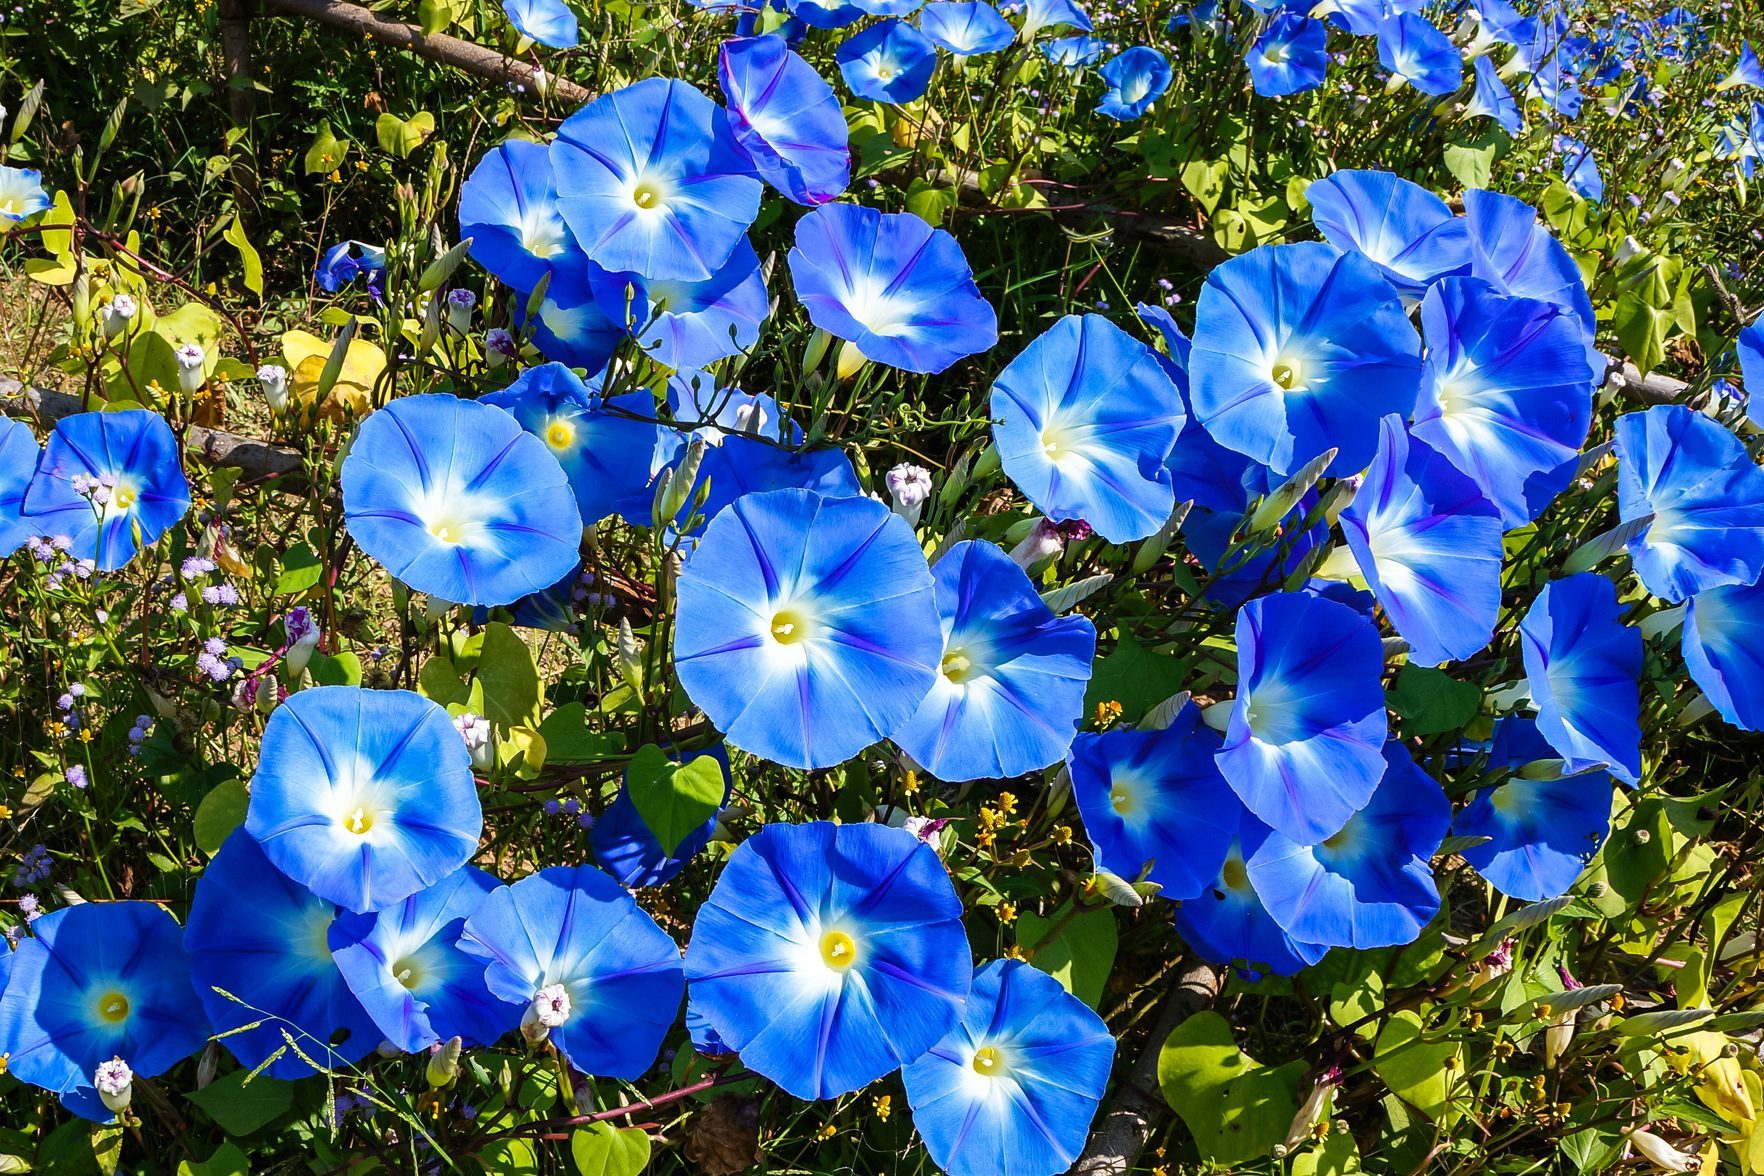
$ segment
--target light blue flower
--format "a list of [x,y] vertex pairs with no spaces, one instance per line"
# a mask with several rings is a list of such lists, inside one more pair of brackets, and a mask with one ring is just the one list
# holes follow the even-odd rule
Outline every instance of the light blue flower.
[[1444,34],[1423,16],[1416,13],[1402,13],[1385,19],[1378,28],[1378,54],[1381,64],[1392,73],[1392,81],[1405,83],[1426,94],[1445,95],[1457,90],[1462,80],[1462,61],[1457,48]]
[[519,293],[530,293],[547,273],[576,271],[586,262],[560,211],[548,146],[528,141],[510,139],[485,154],[461,186],[459,212],[461,237],[471,239],[470,255],[487,270]]
[[1716,93],[1741,86],[1764,88],[1764,68],[1748,40],[1742,41],[1742,45],[1731,72],[1715,86]]
[[1089,66],[1102,59],[1109,49],[1109,43],[1101,39],[1081,34],[1044,41],[1039,47],[1044,57],[1052,63],[1068,70],[1075,70]]
[[1627,784],[1637,784],[1641,772],[1638,681],[1644,657],[1641,633],[1623,624],[1614,585],[1600,575],[1585,573],[1546,584],[1520,624],[1521,651],[1531,697],[1537,708],[1537,728],[1562,757],[1566,775],[1602,766]]
[[1523,121],[1522,108],[1500,76],[1497,68],[1491,59],[1485,56],[1478,56],[1474,63],[1475,86],[1471,100],[1464,110],[1464,117],[1488,117],[1511,135],[1519,135]]
[[1015,39],[1016,31],[992,5],[981,0],[935,0],[924,6],[919,18],[919,30],[937,46],[959,57],[995,52],[1009,48]]
[[177,441],[165,419],[153,411],[133,410],[73,414],[58,421],[44,448],[23,499],[23,514],[31,533],[72,539],[69,555],[95,561],[98,571],[113,571],[128,564],[142,547],[150,546],[186,516],[191,504],[189,483],[183,471]]
[[1469,271],[1468,236],[1464,220],[1454,215],[1441,198],[1427,189],[1388,172],[1372,170],[1343,170],[1310,184],[1304,192],[1316,227],[1338,249],[1357,252],[1370,259],[1393,286],[1407,297],[1419,300],[1428,287],[1441,278]]
[[1564,136],[1558,139],[1558,147],[1562,155],[1563,178],[1572,191],[1587,200],[1595,203],[1602,200],[1605,188],[1596,157],[1590,148],[1582,141]]
[[1690,675],[1724,720],[1746,731],[1764,730],[1764,584],[1724,585],[1702,590],[1687,601],[1682,633],[1682,650]]
[[1299,13],[1282,11],[1269,22],[1248,51],[1246,62],[1255,92],[1263,97],[1281,97],[1316,89],[1324,83],[1327,66],[1327,31],[1322,21],[1310,19]]
[[937,62],[935,45],[914,27],[898,19],[890,18],[878,22],[848,37],[839,47],[836,55],[842,76],[855,97],[897,105],[912,102],[925,95]]
[[1108,86],[1096,110],[1104,116],[1119,121],[1133,121],[1143,116],[1153,103],[1167,91],[1173,76],[1168,60],[1158,50],[1145,46],[1137,46],[1118,54],[1101,68],[1099,75]]
[[836,198],[850,184],[851,164],[848,127],[836,94],[810,63],[792,51],[782,38],[772,35],[725,40],[719,51],[719,79],[727,101],[732,131],[763,179],[797,204],[818,205]]
[[1747,394],[1747,418],[1754,424],[1764,428],[1764,323],[1755,322],[1739,331],[1736,342],[1736,352]]
[[552,48],[562,49],[575,47],[579,42],[577,19],[568,6],[560,0],[502,0],[502,8],[510,22],[522,36]]
[[1564,777],[1558,753],[1544,741],[1533,719],[1511,716],[1497,720],[1488,766],[1490,774],[1510,770],[1514,773],[1505,782],[1478,792],[1470,804],[1458,813],[1451,829],[1456,836],[1486,837],[1491,840],[1462,850],[1460,855],[1502,894],[1525,901],[1541,901],[1566,893],[1596,855],[1607,834],[1612,803],[1610,774],[1597,770]]
[[1025,0],[1022,4],[1023,21],[1018,36],[1024,42],[1032,41],[1040,31],[1047,28],[1070,27],[1084,33],[1093,32],[1093,22],[1084,9],[1073,0]]
[[1264,970],[1278,976],[1291,976],[1321,959],[1329,948],[1295,941],[1268,913],[1250,880],[1245,859],[1254,855],[1272,831],[1240,804],[1219,814],[1224,819],[1236,819],[1237,827],[1220,870],[1198,897],[1179,902],[1173,915],[1176,930],[1198,956],[1218,965],[1236,964],[1254,979]]
[[1603,377],[1602,361],[1591,344],[1596,330],[1596,319],[1579,267],[1550,229],[1537,221],[1537,209],[1516,198],[1481,189],[1470,189],[1464,193],[1465,215],[1470,244],[1471,275],[1492,284],[1503,293],[1539,300],[1573,314],[1582,327],[1589,355],[1588,361]]
[[614,323],[625,323],[643,351],[664,366],[677,369],[707,366],[720,359],[750,350],[758,340],[761,323],[769,316],[768,297],[760,262],[751,245],[743,240],[717,274],[703,282],[650,282],[637,275],[607,275],[595,285],[601,309]]
[[7,231],[23,221],[50,208],[52,202],[42,185],[40,172],[33,169],[0,166],[0,231]]

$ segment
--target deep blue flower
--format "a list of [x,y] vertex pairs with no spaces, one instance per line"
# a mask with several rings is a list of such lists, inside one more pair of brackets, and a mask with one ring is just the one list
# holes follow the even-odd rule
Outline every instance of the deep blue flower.
[[582,523],[562,469],[544,442],[523,430],[518,420],[500,408],[443,394],[425,394],[397,400],[364,420],[342,466],[341,478],[347,527],[359,546],[409,587],[459,604],[503,605],[557,583],[577,562]]
[[1081,733],[1073,742],[1068,760],[1073,795],[1100,868],[1132,881],[1144,875],[1160,886],[1164,897],[1178,900],[1198,896],[1215,878],[1238,831],[1241,806],[1220,772],[1215,759],[1222,739],[1201,722],[1199,708],[1190,702],[1163,730],[1114,730],[1099,734]]
[[1742,86],[1764,88],[1764,67],[1748,41],[1742,41],[1742,46],[1731,72],[1714,88],[1718,92]]
[[1372,170],[1343,170],[1310,184],[1304,192],[1317,228],[1338,250],[1359,252],[1377,265],[1384,277],[1405,296],[1419,300],[1428,286],[1443,277],[1469,270],[1468,237],[1464,220],[1455,216],[1439,197],[1427,189],[1388,172]]
[[1641,772],[1638,681],[1644,657],[1641,633],[1624,625],[1614,585],[1606,578],[1586,572],[1546,584],[1520,624],[1522,657],[1540,732],[1563,758],[1565,774],[1577,774],[1593,767],[1604,767],[1627,784],[1637,784]]
[[1699,412],[1680,405],[1663,405],[1621,416],[1615,426],[1620,521],[1625,524],[1653,520],[1626,543],[1636,574],[1648,591],[1674,603],[1716,585],[1753,585],[1764,572],[1764,473],[1750,457],[1744,444],[1730,431]]
[[595,292],[612,278],[593,263],[583,259],[578,267],[554,269],[536,313],[527,314],[529,299],[516,299],[513,325],[530,333],[533,344],[547,359],[594,373],[604,368],[627,333],[601,310]]
[[861,495],[863,491],[850,459],[841,448],[789,449],[768,441],[740,436],[725,436],[720,445],[707,449],[700,466],[698,486],[709,483],[709,492],[701,510],[706,520],[714,518],[731,503],[747,495],[785,489],[808,490],[829,498]]
[[1023,22],[1018,35],[1025,42],[1032,41],[1043,28],[1070,27],[1085,33],[1093,31],[1092,21],[1083,8],[1073,0],[1025,0],[1022,6]]
[[1109,43],[1099,38],[1080,34],[1042,42],[1039,49],[1051,63],[1070,70],[1086,67],[1100,60],[1109,51]]
[[1277,831],[1270,833],[1246,863],[1250,881],[1270,915],[1297,941],[1317,944],[1367,948],[1411,943],[1441,907],[1430,859],[1441,844],[1451,821],[1450,805],[1438,784],[1415,764],[1401,743],[1392,741],[1384,747],[1385,772],[1371,798],[1337,833],[1317,845],[1298,844]]
[[1764,730],[1764,583],[1742,586],[1726,585],[1705,589],[1688,600],[1683,624],[1682,651],[1690,674],[1708,700],[1726,721],[1744,730]]
[[1099,74],[1108,87],[1097,109],[1103,116],[1120,121],[1133,121],[1144,115],[1151,105],[1167,91],[1173,76],[1171,68],[1163,54],[1148,46],[1138,46],[1120,53],[1102,67]]
[[540,1021],[568,1064],[588,1075],[636,1080],[654,1064],[664,1037],[678,1019],[684,988],[679,947],[617,883],[594,867],[550,867],[490,894],[466,921],[458,948],[484,962],[484,979],[491,993],[512,1007],[516,1018],[530,1014],[542,997],[550,1007]]
[[40,528],[24,518],[23,511],[26,492],[39,461],[41,451],[30,428],[23,422],[0,416],[0,560],[10,555],[29,539],[40,534]]
[[370,293],[377,298],[385,266],[385,248],[355,240],[344,240],[324,252],[316,272],[316,279],[321,289],[333,295],[358,278],[362,279]]
[[338,968],[387,1041],[407,1052],[421,1051],[436,1042],[459,1036],[469,1045],[489,1045],[518,1025],[520,1013],[492,995],[485,985],[484,963],[459,948],[464,923],[499,886],[495,877],[468,865],[402,901],[370,914],[341,914],[329,929],[329,940]]
[[1569,120],[1578,119],[1584,103],[1584,96],[1564,54],[1558,53],[1543,59],[1527,81],[1524,92],[1527,98],[1534,98],[1554,112]]
[[1571,776],[1561,776],[1558,754],[1545,742],[1532,719],[1510,715],[1497,721],[1488,767],[1490,774],[1510,769],[1514,772],[1505,782],[1478,792],[1470,804],[1456,815],[1451,829],[1456,836],[1488,837],[1490,841],[1461,850],[1461,856],[1502,894],[1526,901],[1542,901],[1567,892],[1596,854],[1607,833],[1612,803],[1610,775],[1602,769]]
[[312,1076],[314,1069],[300,1054],[326,1068],[344,1065],[368,1056],[384,1036],[349,988],[331,952],[328,932],[339,909],[279,873],[247,830],[240,829],[228,838],[197,882],[185,936],[194,987],[220,1041],[246,1067],[264,1066],[271,1077],[293,1079]]
[[578,23],[574,14],[562,0],[502,0],[502,8],[509,21],[522,36],[551,48],[564,49],[575,47],[579,42]]
[[[623,886],[632,889],[662,885],[672,879],[708,842],[718,823],[715,814],[687,835],[671,854],[665,850],[636,807],[629,793],[628,774],[617,797],[596,819],[590,834],[596,863]],[[728,802],[732,782],[726,750],[719,744],[703,750],[685,753],[675,761],[684,765],[704,756],[712,756],[721,769],[724,782],[724,804]]]
[[1151,535],[1167,521],[1175,502],[1165,462],[1185,421],[1182,396],[1157,353],[1099,315],[1066,316],[1036,338],[996,377],[990,403],[995,442],[1005,472],[1026,497],[1054,521],[1081,519],[1112,543],[1124,543]]
[[586,262],[560,211],[548,146],[511,138],[485,154],[461,187],[459,211],[462,238],[471,238],[470,255],[488,271],[521,294],[530,293],[547,273],[578,270]]
[[910,15],[919,8],[922,0],[848,0],[852,5],[867,15],[889,17],[897,17]]
[[1280,97],[1312,90],[1322,85],[1327,71],[1327,31],[1323,22],[1297,13],[1282,11],[1265,27],[1248,52],[1246,59],[1255,93],[1267,97]]
[[500,408],[514,417],[526,431],[539,439],[564,470],[583,523],[590,526],[621,510],[628,502],[641,501],[642,515],[630,521],[645,526],[651,521],[647,490],[656,471],[656,452],[672,434],[656,422],[654,397],[645,390],[605,399],[562,364],[550,363],[525,370],[507,389],[484,397],[482,403]]
[[1386,769],[1382,751],[1388,731],[1382,682],[1383,654],[1379,632],[1365,617],[1346,605],[1308,594],[1282,592],[1245,603],[1236,620],[1238,687],[1218,761],[1223,775],[1253,814],[1298,844],[1314,844],[1338,832],[1369,799]]
[[[0,1057],[5,1057],[9,1076],[62,1096],[90,1090],[97,1065],[119,1057],[140,1077],[154,1077],[202,1047],[210,1031],[194,991],[181,928],[163,907],[146,901],[79,903],[42,915],[31,924],[32,935],[9,953],[10,970],[0,1002]],[[112,1117],[96,1097],[67,1099],[70,1106],[105,1121]]]
[[1377,422],[1392,411],[1407,416],[1414,408],[1421,346],[1398,295],[1370,260],[1320,242],[1260,246],[1213,269],[1200,294],[1190,366],[1190,398],[1196,414],[1214,439],[1286,476],[1332,447],[1339,452],[1329,470],[1340,475],[1364,468],[1377,444]]
[[911,213],[886,214],[853,204],[830,204],[801,218],[788,262],[797,293],[815,326],[855,345],[868,360],[914,372],[937,374],[961,358],[991,349],[997,339],[996,313],[979,291],[964,253],[953,237]]
[[1222,819],[1235,821],[1237,826],[1220,870],[1198,897],[1179,902],[1174,913],[1175,928],[1192,949],[1204,959],[1219,965],[1237,964],[1253,976],[1264,969],[1278,976],[1290,976],[1322,959],[1329,948],[1295,941],[1268,913],[1250,880],[1245,859],[1255,854],[1272,831],[1239,803],[1220,813]]
[[831,1098],[857,1089],[922,1056],[956,1025],[972,984],[972,966],[959,898],[937,853],[909,832],[874,823],[838,825],[820,822],[798,825],[769,823],[734,852],[697,916],[685,963],[693,1001],[719,1036],[753,1069],[801,1099]]
[[981,0],[935,0],[923,8],[919,20],[919,30],[936,45],[959,57],[995,52],[1009,48],[1015,39],[1016,31],[992,5]]
[[1382,423],[1380,446],[1353,501],[1341,513],[1343,533],[1360,569],[1398,633],[1409,643],[1413,663],[1430,666],[1468,657],[1484,648],[1492,637],[1500,609],[1503,549],[1501,515],[1472,479],[1423,442],[1410,436],[1394,414]]
[[1464,110],[1465,117],[1488,117],[1511,135],[1518,135],[1524,122],[1522,108],[1500,76],[1497,68],[1491,59],[1485,56],[1478,56],[1474,63],[1475,86],[1471,100]]
[[176,439],[163,416],[147,410],[78,413],[59,420],[44,447],[23,498],[23,514],[32,533],[72,539],[69,553],[76,559],[92,559],[101,572],[126,566],[142,546],[151,546],[187,514],[191,504],[189,483],[183,471]]
[[878,22],[848,37],[839,47],[836,55],[842,77],[856,97],[896,105],[916,101],[926,93],[937,61],[935,45],[914,27],[898,19],[890,18]]
[[1564,136],[1557,141],[1562,155],[1563,178],[1571,190],[1585,199],[1596,203],[1603,199],[1604,182],[1592,150],[1584,142]]
[[1462,60],[1456,46],[1437,28],[1423,16],[1416,13],[1403,13],[1385,19],[1378,28],[1378,54],[1380,62],[1393,76],[1393,81],[1405,82],[1421,92],[1432,95],[1449,94],[1458,88],[1462,80]]
[[686,81],[651,77],[594,100],[564,121],[550,150],[563,214],[590,259],[611,272],[629,272],[660,281],[702,281],[711,278],[732,254],[757,214],[762,187],[723,110]]
[[768,297],[760,262],[751,245],[743,240],[713,278],[702,282],[649,282],[636,275],[606,275],[594,284],[601,309],[614,323],[625,323],[641,349],[662,365],[672,368],[702,367],[752,348],[759,338],[760,323],[769,315]]
[[719,80],[728,102],[728,113],[733,133],[763,179],[797,204],[818,205],[834,199],[850,185],[851,167],[848,126],[836,94],[818,72],[777,35],[725,40],[719,54]]
[[1602,364],[1591,345],[1597,323],[1579,266],[1548,227],[1538,223],[1536,209],[1518,199],[1481,189],[1469,189],[1464,196],[1471,251],[1471,275],[1491,283],[1503,293],[1539,300],[1572,313],[1579,321],[1586,337],[1589,361],[1602,375]]
[[1519,527],[1537,517],[1572,480],[1592,418],[1593,394],[1602,372],[1590,364],[1581,325],[1570,311],[1553,303],[1508,295],[1479,278],[1447,278],[1434,286],[1423,301],[1421,317],[1427,348],[1412,433],[1471,477],[1500,511],[1506,528]]
[[245,826],[279,870],[325,899],[358,913],[395,904],[457,870],[475,852],[482,829],[482,813],[465,745],[441,706],[411,691],[332,686],[300,691],[275,709],[266,725]]
[[863,9],[842,0],[786,0],[793,15],[809,27],[820,29],[835,29],[844,27],[860,20],[866,15]]
[[984,540],[960,542],[943,555],[933,570],[936,601],[944,629],[941,671],[914,715],[892,735],[896,744],[934,777],[947,781],[1014,777],[1046,767],[1064,757],[1080,722],[1096,641],[1094,625],[1082,616],[1056,616],[1040,597],[1026,574],[997,544]]
[[1736,352],[1747,395],[1747,417],[1754,424],[1764,428],[1764,322],[1755,322],[1739,331],[1736,342]]
[[[1203,597],[1221,609],[1234,610],[1253,597],[1278,588],[1329,540],[1330,528],[1328,518],[1314,516],[1320,501],[1314,489],[1303,495],[1279,522],[1279,535],[1257,548],[1241,542],[1245,511],[1241,506],[1219,510],[1195,505],[1182,522],[1182,533],[1192,553],[1210,575]],[[1177,449],[1190,441],[1187,430]]]
[[881,503],[866,498],[826,498],[807,490],[781,490],[741,497],[711,520],[677,587],[675,663],[682,686],[733,746],[788,766],[810,769],[835,765],[894,732],[913,715],[935,679],[944,647],[931,574],[910,527]]
[[1069,1169],[1082,1150],[1109,1076],[1116,1045],[1103,1020],[1052,976],[1021,960],[998,960],[978,969],[960,1023],[924,1056],[904,1067],[903,1078],[915,1125],[936,1167],[953,1176],[1054,1176]]

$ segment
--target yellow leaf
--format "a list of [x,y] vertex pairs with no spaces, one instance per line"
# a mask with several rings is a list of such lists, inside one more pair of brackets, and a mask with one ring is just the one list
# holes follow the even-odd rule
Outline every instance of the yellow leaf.
[[290,383],[294,404],[305,412],[336,420],[349,420],[365,414],[370,407],[372,391],[387,364],[384,352],[376,345],[358,337],[350,342],[338,377],[322,404],[317,403],[320,381],[333,344],[306,331],[292,330],[282,336],[283,355],[291,374]]

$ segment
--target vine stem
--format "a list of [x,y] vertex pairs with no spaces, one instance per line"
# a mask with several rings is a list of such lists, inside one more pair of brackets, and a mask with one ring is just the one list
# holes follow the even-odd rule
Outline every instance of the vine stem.
[[757,1078],[753,1071],[724,1071],[650,1099],[641,1099],[599,1112],[541,1120],[520,1124],[486,1136],[476,1142],[473,1151],[486,1144],[505,1138],[542,1134],[630,1116],[674,1103],[718,1087]]

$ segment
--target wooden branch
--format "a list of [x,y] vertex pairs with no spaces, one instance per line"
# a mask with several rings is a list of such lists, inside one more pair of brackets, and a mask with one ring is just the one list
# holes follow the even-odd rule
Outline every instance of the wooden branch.
[[1683,381],[1657,373],[1649,373],[1644,376],[1634,363],[1624,360],[1613,360],[1607,375],[1607,382],[1615,384],[1617,392],[1630,401],[1645,405],[1655,405],[1683,403],[1690,385]]
[[1153,1131],[1170,1111],[1159,1090],[1157,1068],[1159,1054],[1170,1033],[1184,1020],[1210,1006],[1217,999],[1223,979],[1221,971],[1199,960],[1185,960],[1172,983],[1163,1010],[1132,1065],[1117,1087],[1109,1110],[1095,1126],[1080,1158],[1070,1172],[1071,1176],[1127,1176],[1150,1141]]
[[418,25],[386,19],[358,4],[342,0],[264,0],[268,8],[290,15],[315,20],[396,48],[407,49],[419,55],[496,83],[517,85],[533,96],[551,95],[571,104],[586,103],[593,95],[582,86],[547,73],[529,63],[447,34],[425,35]]

